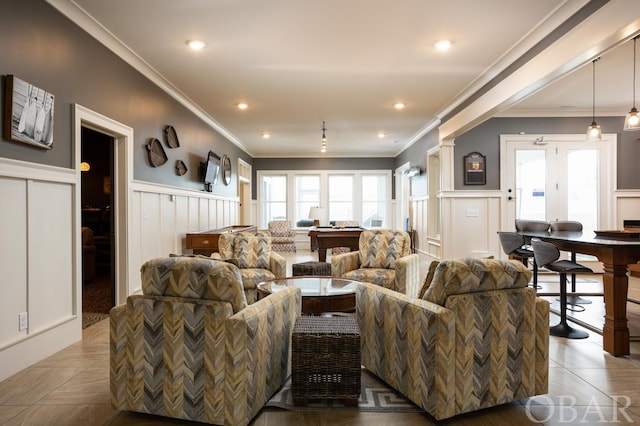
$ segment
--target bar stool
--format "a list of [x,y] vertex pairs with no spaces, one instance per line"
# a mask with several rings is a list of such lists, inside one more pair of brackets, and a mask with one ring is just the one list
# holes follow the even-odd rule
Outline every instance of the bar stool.
[[537,285],[538,271],[537,264],[534,256],[534,252],[526,247],[526,241],[523,235],[516,232],[511,232],[499,231],[498,235],[500,239],[503,250],[507,255],[519,258],[524,265],[528,268],[528,263],[530,258],[533,259],[533,288],[535,289],[539,288]]
[[[545,221],[525,219],[515,219],[515,227],[517,232],[547,232],[549,229],[549,223]],[[533,261],[534,289],[539,290],[537,289],[543,288],[537,284],[538,266],[534,256]]]
[[[551,232],[580,232],[583,230],[583,226],[580,222],[574,221],[552,221],[549,223]],[[575,294],[576,292],[576,274],[571,274],[571,294],[567,294],[567,304],[580,305],[591,304],[592,301],[581,297]],[[570,252],[570,260],[575,263],[576,261],[576,252]]]
[[540,267],[545,267],[550,270],[559,273],[560,277],[560,321],[557,325],[550,327],[550,335],[574,339],[588,338],[588,333],[584,331],[575,329],[568,325],[566,312],[567,308],[567,297],[566,280],[567,273],[575,274],[578,273],[594,273],[591,269],[577,263],[567,260],[558,260],[560,257],[560,251],[555,245],[536,239],[532,239],[531,243],[536,261]]

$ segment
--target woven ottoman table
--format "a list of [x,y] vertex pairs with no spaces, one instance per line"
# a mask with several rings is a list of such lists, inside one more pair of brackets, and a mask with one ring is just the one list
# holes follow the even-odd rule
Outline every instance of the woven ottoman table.
[[293,276],[331,276],[331,264],[326,262],[309,261],[307,262],[293,264],[292,267]]
[[332,317],[310,316],[302,316],[297,318],[292,335],[292,372],[291,389],[294,405],[307,405],[308,399],[344,399],[345,406],[357,406],[361,391],[360,331],[354,316],[338,316]]

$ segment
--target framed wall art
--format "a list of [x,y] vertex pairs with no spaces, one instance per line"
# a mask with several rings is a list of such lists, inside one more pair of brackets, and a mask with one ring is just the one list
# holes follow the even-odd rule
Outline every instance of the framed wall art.
[[464,161],[464,185],[486,185],[486,156],[485,156],[478,152],[473,152],[463,157]]
[[12,75],[7,75],[6,80],[4,129],[3,137],[8,140],[24,143],[46,149],[51,149],[53,145],[54,107],[54,95]]

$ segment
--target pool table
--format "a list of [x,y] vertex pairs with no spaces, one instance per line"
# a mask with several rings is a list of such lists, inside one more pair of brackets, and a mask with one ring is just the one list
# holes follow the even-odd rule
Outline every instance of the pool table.
[[340,247],[347,247],[354,251],[358,250],[359,239],[360,235],[365,228],[359,226],[339,228],[329,227],[321,227],[310,227],[308,235],[311,240],[311,246],[312,252],[316,247],[318,250],[318,260],[321,262],[326,262],[326,252],[327,248]]

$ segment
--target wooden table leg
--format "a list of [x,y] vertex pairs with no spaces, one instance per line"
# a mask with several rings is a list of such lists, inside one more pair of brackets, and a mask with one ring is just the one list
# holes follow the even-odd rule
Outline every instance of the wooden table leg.
[[326,262],[326,255],[327,249],[325,248],[318,248],[318,258],[320,262]]
[[626,265],[613,265],[605,263],[603,279],[605,314],[605,321],[603,329],[603,349],[613,355],[618,356],[630,354],[630,338],[628,326],[626,308],[627,302],[628,284],[627,269]]

